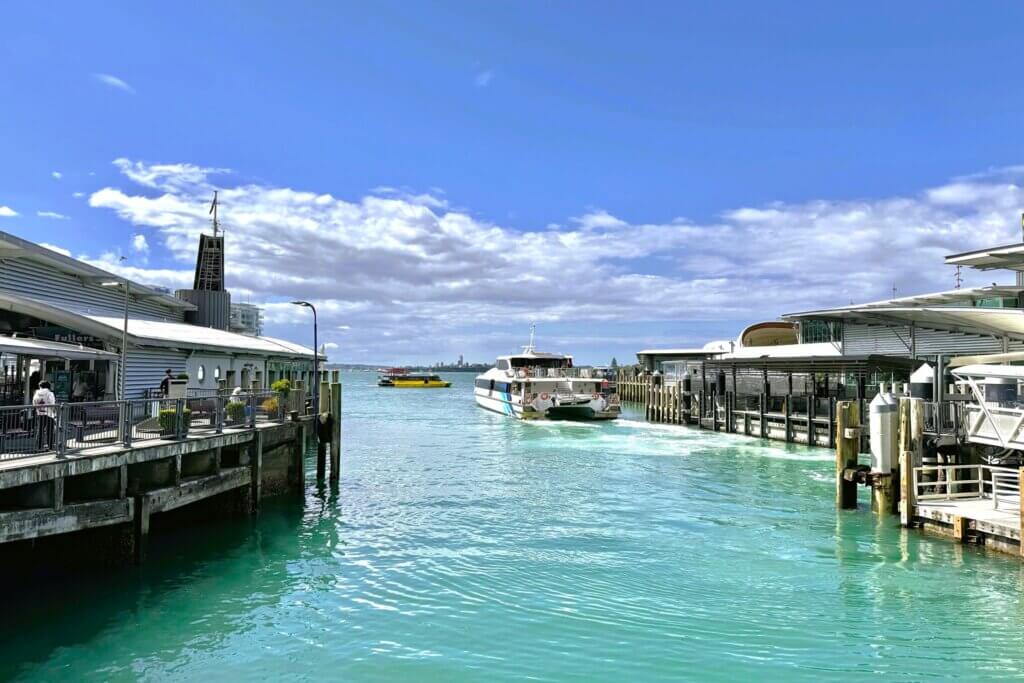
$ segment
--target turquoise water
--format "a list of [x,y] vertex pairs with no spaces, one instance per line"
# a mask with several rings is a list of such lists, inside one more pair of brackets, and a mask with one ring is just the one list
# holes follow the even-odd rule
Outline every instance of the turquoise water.
[[377,389],[369,373],[345,377],[344,478],[337,492],[308,483],[302,505],[296,499],[268,503],[257,521],[235,520],[163,538],[145,567],[73,578],[58,586],[6,586],[9,605],[0,636],[0,677],[24,680],[150,680],[553,681],[917,680],[1018,678],[1024,668],[1024,584],[1020,561],[901,531],[891,518],[879,523],[866,511],[835,513],[830,453],[644,423],[630,415],[616,424],[527,424],[482,411],[471,403],[472,376],[456,376],[453,390],[428,392]]

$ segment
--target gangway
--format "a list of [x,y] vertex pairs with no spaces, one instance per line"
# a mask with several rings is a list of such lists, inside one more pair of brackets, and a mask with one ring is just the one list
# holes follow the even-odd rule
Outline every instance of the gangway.
[[1024,404],[1019,397],[1019,385],[1024,379],[1024,366],[1002,365],[968,365],[951,371],[959,383],[969,388],[974,399],[963,406],[964,436],[968,442],[1005,449],[1024,450]]

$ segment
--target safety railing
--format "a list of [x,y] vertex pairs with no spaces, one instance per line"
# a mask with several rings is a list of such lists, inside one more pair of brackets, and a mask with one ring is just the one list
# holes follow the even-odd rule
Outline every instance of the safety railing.
[[940,501],[973,500],[991,500],[994,509],[1005,511],[1020,511],[1020,484],[1019,469],[986,465],[926,465],[912,468],[912,484],[916,500],[924,503]]
[[923,405],[924,421],[924,431],[929,434],[958,436],[961,432],[962,419],[962,403],[953,401],[935,402],[924,401]]
[[159,439],[181,440],[191,435],[204,435],[220,433],[227,429],[251,429],[261,422],[282,422],[287,416],[286,406],[278,392],[262,391],[231,395],[181,398],[150,398],[114,401],[63,403],[37,406],[14,406],[0,407],[0,459],[9,459],[47,453],[65,454],[105,445],[129,447],[138,442]]

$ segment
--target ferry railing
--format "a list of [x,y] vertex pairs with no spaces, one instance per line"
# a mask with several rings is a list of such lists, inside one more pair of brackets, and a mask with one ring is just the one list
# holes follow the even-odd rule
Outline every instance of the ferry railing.
[[45,452],[43,445],[50,446],[56,442],[56,424],[57,410],[56,406],[50,406],[48,413],[53,416],[48,424],[42,418],[40,412],[47,409],[30,406],[0,406],[0,458],[7,459]]
[[1010,468],[989,467],[993,504],[995,509],[999,510],[1020,512],[1020,483],[1019,470]]
[[58,405],[58,425],[60,440],[65,450],[74,451],[99,445],[118,443],[123,437],[123,402],[117,401],[63,403]]
[[49,453],[65,454],[104,445],[132,446],[139,442],[157,439],[185,439],[189,434],[200,435],[220,433],[225,429],[253,429],[258,422],[283,422],[288,414],[287,406],[278,392],[260,391],[228,396],[173,398],[148,398],[119,401],[67,402],[36,406],[0,406],[0,460]]

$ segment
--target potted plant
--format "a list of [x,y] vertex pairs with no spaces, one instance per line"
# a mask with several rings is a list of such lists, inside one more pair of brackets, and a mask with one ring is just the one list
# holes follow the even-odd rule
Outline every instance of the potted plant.
[[281,379],[271,383],[271,390],[280,394],[283,399],[287,400],[291,387],[291,382],[287,379]]
[[268,416],[272,418],[276,418],[279,416],[280,404],[278,397],[270,397],[261,403],[261,407]]
[[[158,416],[161,438],[177,438],[177,411],[171,407],[167,409],[161,409]],[[187,435],[191,419],[191,409],[184,408],[181,415],[182,419],[182,436]]]
[[246,404],[241,401],[229,401],[226,405],[226,423],[231,425],[238,424],[244,424],[246,415]]

